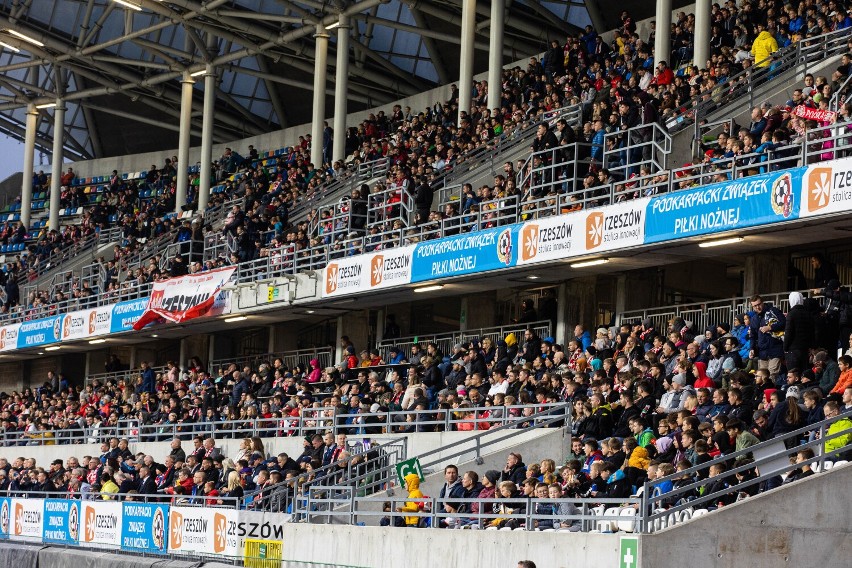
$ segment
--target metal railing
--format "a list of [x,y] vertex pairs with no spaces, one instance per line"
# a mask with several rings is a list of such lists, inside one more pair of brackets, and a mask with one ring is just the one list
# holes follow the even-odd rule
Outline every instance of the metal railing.
[[532,329],[538,337],[543,338],[552,335],[551,322],[546,319],[526,324],[510,324],[498,326],[455,331],[445,333],[411,336],[385,340],[377,343],[377,347],[384,358],[388,359],[391,348],[395,347],[401,350],[408,358],[412,345],[419,344],[425,353],[426,345],[433,343],[446,356],[452,356],[454,344],[468,342],[477,338],[481,339],[489,338],[496,347],[496,341],[504,339],[510,333],[515,333],[519,346],[523,341],[524,331],[528,328]]
[[673,133],[693,125],[695,129],[694,139],[698,141],[700,132],[698,126],[712,114],[727,104],[734,102],[740,103],[747,101],[750,108],[756,105],[756,92],[774,78],[783,73],[794,69],[806,74],[809,67],[842,53],[847,50],[849,34],[847,29],[830,32],[816,37],[804,39],[779,50],[772,54],[767,65],[761,66],[766,62],[758,62],[746,69],[730,77],[711,92],[702,92],[684,105],[685,110],[672,116],[665,118],[667,128]]
[[309,195],[301,198],[292,208],[289,215],[291,222],[303,220],[312,209],[316,209],[326,202],[337,199],[366,183],[386,174],[391,161],[384,156],[375,160],[356,164],[345,177],[338,177],[321,186]]
[[[837,460],[852,450],[852,446],[847,445],[829,454],[825,448],[826,442],[847,436],[852,435],[852,428],[839,430],[829,435],[827,430],[832,424],[852,416],[852,410],[839,415],[798,429],[747,448],[724,455],[694,467],[645,483],[643,487],[640,519],[642,532],[653,532],[667,526],[676,519],[679,512],[701,505],[715,506],[723,499],[729,499],[732,494],[744,499],[744,489],[763,483],[806,465],[815,466],[815,471],[825,471],[825,462]],[[666,482],[676,483],[687,476],[691,477],[718,464],[725,464],[725,472],[717,478],[730,478],[740,473],[754,472],[750,479],[742,479],[723,490],[712,493],[706,492],[696,498],[689,498],[693,492],[712,485],[713,477],[673,487],[670,491],[659,494],[654,492],[654,488]],[[805,450],[812,450],[815,457],[793,464],[789,458]],[[741,458],[747,458],[747,463],[737,462]],[[728,467],[732,462],[735,467]]]
[[198,422],[188,422],[146,424],[134,419],[120,420],[116,423],[100,423],[96,426],[81,427],[77,422],[66,428],[28,432],[15,430],[0,432],[0,446],[26,446],[88,444],[102,443],[112,437],[137,442],[150,442],[165,441],[177,438],[188,440],[198,435],[212,436],[221,439],[235,439],[254,435],[262,438],[283,437],[300,437],[326,432],[368,436],[395,433],[450,431],[485,431],[503,428],[521,428],[538,427],[542,418],[565,406],[560,403],[448,409],[405,410],[370,413],[355,409],[351,414],[328,406],[299,408],[299,416],[283,416],[226,420],[202,420]]
[[[626,311],[618,315],[617,326],[626,323],[638,323],[647,318],[652,321],[656,329],[665,329],[669,320],[678,317],[693,322],[693,329],[700,330],[723,323],[731,324],[734,318],[752,310],[748,296],[737,297],[656,307],[639,310]],[[789,291],[760,295],[768,306],[774,306],[786,313],[789,307]],[[799,292],[806,298],[813,295],[812,290],[803,290]]]
[[317,358],[321,369],[331,366],[334,354],[330,348],[309,348],[245,356],[236,358],[226,358],[211,360],[209,366],[212,373],[221,368],[226,368],[232,364],[236,365],[238,369],[248,366],[256,370],[261,363],[271,364],[277,359],[281,359],[284,366],[291,370],[298,365],[306,366],[310,359]]
[[[89,374],[85,380],[84,387],[97,381],[101,386],[111,382],[116,383],[123,381],[128,382],[133,380],[142,373],[142,369],[131,369],[119,371]],[[168,372],[167,366],[161,366],[157,367],[151,367],[155,374],[160,374]]]

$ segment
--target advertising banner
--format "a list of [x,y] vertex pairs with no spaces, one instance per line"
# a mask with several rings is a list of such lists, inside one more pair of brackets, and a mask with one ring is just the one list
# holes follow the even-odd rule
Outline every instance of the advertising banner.
[[63,316],[54,316],[21,323],[18,331],[17,344],[18,348],[32,347],[54,343],[61,340],[62,326]]
[[10,535],[12,520],[12,503],[10,498],[2,497],[0,500],[0,539],[8,539]]
[[595,253],[638,246],[645,243],[646,219],[646,209],[649,202],[649,198],[642,198],[604,207],[580,214],[584,219],[582,227],[584,227],[583,254]]
[[117,333],[133,330],[133,325],[143,314],[148,304],[149,298],[142,298],[140,299],[130,300],[117,303],[112,306],[112,315],[110,321],[110,333]]
[[799,215],[802,218],[818,215],[849,211],[852,206],[852,158],[832,161],[824,162],[806,168],[801,185],[801,207]]
[[732,181],[719,183],[651,198],[648,208],[645,232],[645,243],[653,243],[796,219],[799,215],[799,198],[792,188],[801,183],[803,168],[779,173],[765,174]]
[[21,324],[15,323],[0,327],[0,352],[18,349],[18,343],[19,329]]
[[236,269],[235,267],[226,267],[220,269],[173,278],[163,281],[154,283],[151,296],[145,311],[140,319],[133,324],[133,329],[140,330],[146,325],[159,319],[164,319],[173,323],[178,323],[196,318],[207,314],[212,308],[221,288],[228,282]]
[[79,541],[81,545],[99,548],[104,548],[116,550],[122,547],[122,503],[115,501],[83,501],[81,515],[82,527],[80,531]]
[[44,516],[42,542],[69,545],[77,545],[79,541],[80,517],[80,507],[81,501],[62,499],[44,499]]
[[522,225],[520,231],[517,265],[523,265],[563,259],[569,257],[584,254],[585,250],[584,231],[577,223],[582,221],[582,215],[570,214],[554,217],[550,217],[527,222]]
[[325,270],[323,293],[324,297],[331,297],[408,284],[411,282],[412,258],[415,247],[411,246],[387,249],[381,252],[367,254],[330,261]]
[[99,335],[104,335],[110,333],[113,306],[104,306],[96,308],[72,312],[63,316],[62,325],[62,333],[61,340],[87,339]]
[[166,554],[167,550],[169,506],[165,504],[125,502],[122,504],[121,529],[121,549],[126,551],[162,554]]
[[507,226],[416,244],[413,255],[411,282],[420,282],[442,278],[490,271],[514,266],[517,258],[517,238],[518,226]]
[[242,555],[243,546],[237,535],[237,530],[239,511],[232,509],[225,509],[194,507],[171,507],[169,514],[169,524],[168,553],[189,553],[219,555],[234,557]]
[[22,499],[14,498],[12,501],[12,523],[9,535],[9,539],[31,542],[41,542],[43,537],[44,519],[44,500],[40,499]]

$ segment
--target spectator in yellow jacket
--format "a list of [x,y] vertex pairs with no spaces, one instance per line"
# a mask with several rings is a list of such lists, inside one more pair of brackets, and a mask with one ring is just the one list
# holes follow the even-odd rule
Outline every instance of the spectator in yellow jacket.
[[[406,488],[409,493],[408,497],[410,501],[406,502],[403,507],[397,508],[397,512],[416,513],[421,510],[423,502],[422,503],[423,493],[419,490],[420,478],[416,473],[410,473],[404,477]],[[417,526],[421,517],[415,516],[405,516],[405,526]]]
[[[824,453],[827,457],[834,458],[839,458],[840,450],[845,447],[849,450],[852,449],[852,421],[848,418],[841,418],[830,425],[827,430],[826,434],[826,438],[830,438],[833,434],[841,434],[833,438],[826,440],[824,444]],[[840,405],[834,401],[830,401],[825,404],[824,409],[825,418],[828,419],[836,417],[840,414]]]
[[757,67],[767,67],[771,64],[770,56],[779,49],[777,42],[770,32],[766,31],[762,25],[758,24],[758,30],[760,30],[752,45],[751,54]]

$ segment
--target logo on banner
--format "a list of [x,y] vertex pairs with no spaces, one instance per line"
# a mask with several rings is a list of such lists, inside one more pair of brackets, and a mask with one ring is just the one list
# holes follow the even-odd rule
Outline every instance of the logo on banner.
[[96,328],[96,324],[98,313],[95,309],[89,313],[88,331],[89,335],[94,335]]
[[524,227],[521,233],[521,252],[523,261],[527,261],[535,258],[538,252],[539,232],[539,226],[535,224],[531,224]]
[[499,236],[497,240],[497,254],[498,258],[504,265],[508,266],[511,264],[512,252],[512,237],[510,229],[505,229]]
[[84,531],[83,538],[84,542],[91,542],[95,539],[96,512],[94,508],[86,505],[84,513]]
[[5,349],[6,347],[6,340],[7,330],[4,328],[0,330],[0,350]]
[[602,244],[603,238],[603,225],[604,217],[602,212],[596,212],[588,215],[586,222],[586,249],[589,250],[596,248]]
[[63,323],[65,318],[56,318],[54,322],[53,329],[53,335],[54,340],[60,340],[62,336],[61,334],[63,327]]
[[773,211],[777,214],[787,218],[792,214],[793,204],[793,189],[792,180],[789,173],[785,173],[773,182],[771,194],[772,204]]
[[227,542],[227,528],[228,524],[225,516],[219,513],[215,513],[214,518],[214,537],[213,544],[214,552],[220,553],[225,551]]
[[829,203],[832,186],[832,180],[833,170],[829,167],[815,167],[810,171],[806,182],[808,211],[813,212],[825,208]]
[[337,289],[338,283],[338,265],[335,263],[331,263],[327,265],[326,274],[326,294],[330,294],[334,293]]
[[371,287],[379,286],[382,283],[384,274],[384,255],[375,255],[371,261],[371,268],[370,272],[371,276]]
[[71,503],[68,514],[68,530],[71,541],[77,541],[79,536],[79,512],[77,503]]
[[21,535],[23,532],[23,505],[19,503],[15,503],[14,524],[14,535]]
[[0,533],[5,534],[9,534],[10,522],[10,515],[9,502],[4,500],[0,506]]
[[171,536],[169,545],[171,549],[177,549],[181,548],[182,544],[183,516],[179,513],[175,511],[171,511],[169,521],[171,529]]
[[159,550],[163,550],[165,547],[166,534],[165,533],[165,520],[161,508],[156,508],[152,522],[152,536],[155,547]]

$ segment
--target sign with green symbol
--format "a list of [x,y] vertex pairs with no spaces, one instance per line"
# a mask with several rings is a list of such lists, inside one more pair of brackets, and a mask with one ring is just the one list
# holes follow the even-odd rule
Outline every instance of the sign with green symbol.
[[638,565],[638,537],[622,537],[620,543],[619,568],[636,568]]
[[408,460],[401,462],[396,465],[396,469],[399,481],[401,487],[405,487],[405,476],[413,473],[417,474],[420,480],[423,482],[424,478],[419,460],[415,457]]

